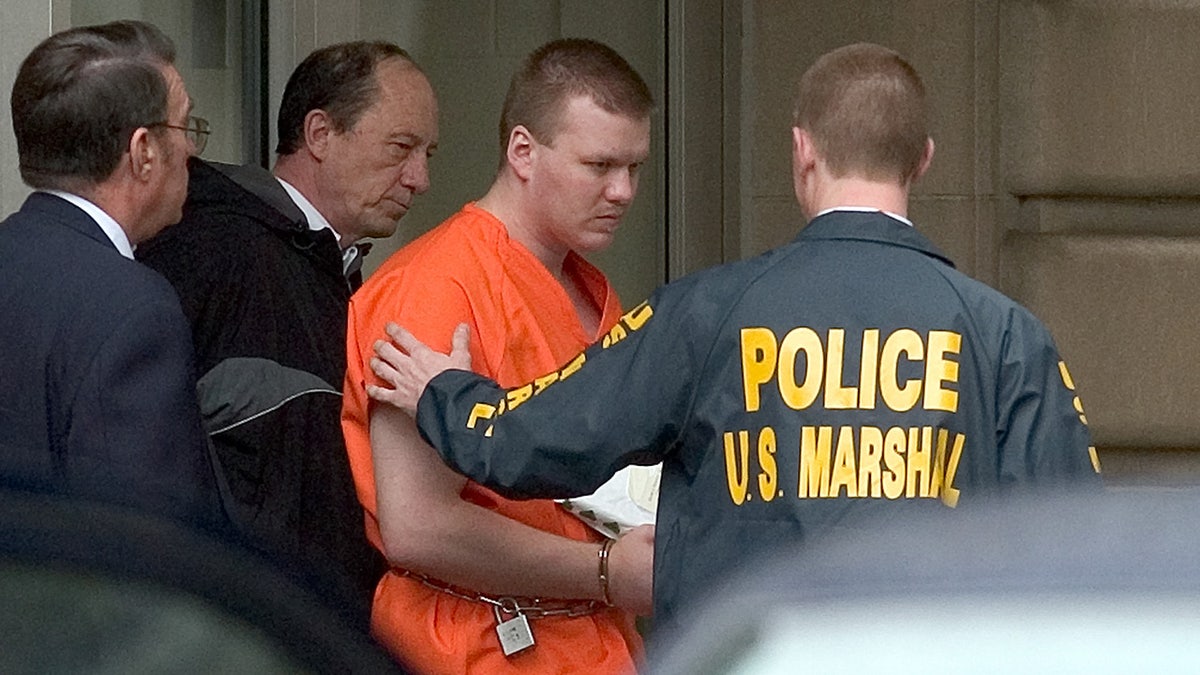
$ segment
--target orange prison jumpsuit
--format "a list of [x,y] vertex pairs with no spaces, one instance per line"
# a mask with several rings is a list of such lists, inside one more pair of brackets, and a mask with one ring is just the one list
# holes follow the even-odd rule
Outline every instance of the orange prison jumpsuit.
[[[565,263],[567,272],[578,276],[603,312],[597,335],[585,334],[567,292],[529,250],[509,238],[504,225],[488,212],[469,203],[460,212],[393,255],[351,299],[348,328],[348,363],[342,424],[358,495],[365,509],[368,539],[382,551],[377,515],[365,382],[374,377],[369,366],[374,341],[383,337],[385,322],[396,321],[433,348],[448,352],[452,330],[463,321],[470,325],[472,363],[475,371],[498,380],[503,386],[514,386],[557,368],[610,329],[620,316],[620,304],[603,274],[573,252]],[[631,673],[642,648],[632,615],[612,608],[582,618],[550,617],[530,621],[537,645],[506,658],[499,647],[491,606],[455,598],[390,570],[376,588],[371,620],[376,637],[421,673]],[[602,541],[602,537],[550,500],[508,500],[470,481],[460,497],[539,529],[577,540]]]

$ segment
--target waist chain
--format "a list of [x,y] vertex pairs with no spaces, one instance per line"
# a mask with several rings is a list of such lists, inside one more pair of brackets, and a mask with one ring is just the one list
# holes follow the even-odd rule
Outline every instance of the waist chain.
[[572,602],[557,600],[547,600],[535,597],[501,597],[495,598],[450,585],[423,574],[397,568],[392,569],[400,575],[414,580],[431,589],[461,600],[483,604],[510,615],[520,614],[532,619],[555,617],[575,618],[593,614],[608,607],[604,603],[594,600]]

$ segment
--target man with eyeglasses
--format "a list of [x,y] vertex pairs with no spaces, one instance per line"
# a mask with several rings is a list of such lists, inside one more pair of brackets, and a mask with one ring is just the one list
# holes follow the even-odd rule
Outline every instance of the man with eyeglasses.
[[174,292],[161,276],[133,261],[133,248],[180,218],[188,181],[186,162],[194,147],[189,96],[174,65],[174,46],[158,29],[142,22],[124,21],[58,32],[40,43],[21,64],[11,93],[12,116],[22,179],[34,190],[19,211],[0,223],[0,470],[0,482],[6,488],[123,505],[207,527],[220,527],[225,520],[197,407],[190,333]]
[[210,133],[209,124],[206,119],[189,115],[185,125],[169,124],[163,123],[155,126],[159,126],[184,131],[188,140],[193,146],[193,156],[200,156],[203,152],[207,144],[207,140]]
[[[437,143],[436,101],[430,84],[405,51],[387,42],[351,42],[318,49],[299,65],[286,84],[279,115],[278,156],[273,171],[195,160],[190,164],[191,182],[182,221],[139,250],[139,257],[175,285],[192,330],[197,351],[201,408],[216,455],[225,503],[238,530],[263,550],[311,572],[328,599],[365,627],[375,586],[384,570],[382,558],[366,541],[363,512],[356,499],[339,423],[348,300],[359,284],[363,237],[390,237],[415,196],[428,189],[428,159]],[[189,129],[203,137],[204,124]]]

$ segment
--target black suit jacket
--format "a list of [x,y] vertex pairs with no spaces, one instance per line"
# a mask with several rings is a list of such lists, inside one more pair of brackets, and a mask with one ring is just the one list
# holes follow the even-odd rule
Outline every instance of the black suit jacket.
[[0,481],[9,487],[62,494],[130,506],[209,526],[219,526],[223,520],[211,461],[196,402],[191,337],[175,292],[160,275],[122,256],[91,217],[67,201],[46,193],[33,193],[19,211],[0,223]]

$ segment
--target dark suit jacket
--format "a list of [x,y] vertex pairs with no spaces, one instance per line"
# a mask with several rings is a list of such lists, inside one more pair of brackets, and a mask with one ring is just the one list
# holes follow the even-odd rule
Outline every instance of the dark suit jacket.
[[211,461],[196,402],[190,333],[173,289],[160,275],[122,256],[91,217],[69,202],[45,193],[33,193],[19,211],[0,223],[0,484],[20,489],[63,494],[130,506],[213,527],[223,522]]

